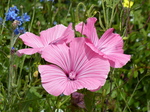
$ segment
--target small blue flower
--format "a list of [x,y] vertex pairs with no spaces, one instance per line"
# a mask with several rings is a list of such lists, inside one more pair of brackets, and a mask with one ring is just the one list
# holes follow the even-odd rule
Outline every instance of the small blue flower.
[[18,14],[17,14],[13,11],[11,12],[6,13],[6,21],[12,21],[16,18]]
[[12,46],[11,50],[15,50],[14,46],[13,48]]
[[13,46],[11,49],[11,54],[14,54],[15,52],[15,48]]
[[18,10],[16,6],[13,7],[10,7],[9,10],[11,12],[15,12],[17,15],[19,12],[19,8]]
[[16,6],[12,7],[11,6],[6,14],[6,21],[12,21],[16,18],[19,13],[19,8],[18,10]]
[[21,34],[25,33],[26,32],[24,28],[25,27],[18,27],[14,30],[14,34],[17,35],[20,33]]
[[31,16],[27,15],[27,13],[24,13],[22,16],[23,23],[26,22],[30,21],[30,17]]

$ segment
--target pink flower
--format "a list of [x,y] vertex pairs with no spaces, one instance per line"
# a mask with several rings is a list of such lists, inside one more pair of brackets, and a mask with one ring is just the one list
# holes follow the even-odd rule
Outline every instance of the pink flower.
[[103,59],[105,58],[100,57],[89,48],[85,43],[85,39],[81,37],[82,38],[74,38],[70,44],[69,47],[65,44],[50,45],[45,48],[42,53],[42,57],[47,61],[56,65],[39,65],[38,69],[41,75],[41,77],[42,85],[47,92],[53,95],[57,96],[63,93],[65,95],[69,95],[79,89],[85,88],[89,90],[95,90],[104,85],[105,82],[109,71],[110,69],[110,65],[108,61],[109,60]]
[[131,56],[129,55],[124,54],[123,47],[123,41],[119,34],[117,34],[113,33],[113,28],[108,29],[102,36],[99,40],[98,38],[95,26],[94,25],[97,20],[95,17],[92,17],[87,19],[87,24],[85,24],[82,22],[75,26],[77,32],[78,31],[84,35],[88,36],[87,37],[86,40],[86,44],[94,51],[100,55],[101,55],[105,58],[109,60],[110,66],[115,68],[119,68],[123,66],[129,61]]
[[57,25],[44,31],[40,32],[40,36],[34,35],[33,33],[27,32],[19,37],[23,40],[24,44],[30,47],[31,47],[33,48],[29,48],[18,50],[17,53],[20,57],[22,54],[26,54],[30,55],[39,52],[37,53],[41,53],[41,51],[42,51],[44,47],[48,46],[50,44],[56,44],[65,42],[67,43],[71,41],[71,40],[74,36],[74,31],[72,29],[72,25],[71,23],[68,27],[64,27],[66,26],[59,24],[61,25]]

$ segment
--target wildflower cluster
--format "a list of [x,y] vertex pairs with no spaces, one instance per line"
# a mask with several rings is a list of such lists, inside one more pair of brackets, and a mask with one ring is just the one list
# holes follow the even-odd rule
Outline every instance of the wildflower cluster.
[[12,7],[11,6],[6,14],[6,21],[13,21],[13,23],[12,24],[15,29],[14,32],[16,35],[20,33],[21,34],[25,33],[25,28],[21,25],[23,25],[23,23],[30,21],[30,16],[26,14],[28,13],[23,13],[20,17],[19,14],[19,9],[15,6]]
[[108,29],[102,36],[99,40],[94,24],[98,20],[94,17],[92,17],[87,19],[87,23],[86,24],[82,22],[75,26],[76,31],[80,32],[81,34],[86,36],[88,38],[80,37],[75,37],[74,31],[71,24],[67,27],[61,24],[48,29],[44,31],[40,32],[40,36],[34,35],[33,33],[27,32],[19,37],[23,40],[23,43],[31,48],[22,49],[17,51],[18,56],[25,54],[31,55],[35,53],[40,53],[42,58],[52,64],[46,65],[39,65],[38,69],[41,75],[42,85],[46,91],[50,94],[57,96],[62,94],[69,95],[80,89],[86,88],[88,90],[92,91],[96,91],[100,89],[105,83],[108,76],[109,70],[110,72],[110,67],[116,68],[120,68],[126,64],[130,59],[130,55],[123,54],[123,41],[119,34],[113,33],[113,28]]

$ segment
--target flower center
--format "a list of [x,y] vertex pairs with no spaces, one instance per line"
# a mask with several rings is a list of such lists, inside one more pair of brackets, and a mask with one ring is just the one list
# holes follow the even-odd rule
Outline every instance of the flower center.
[[69,79],[71,80],[75,80],[76,78],[76,73],[73,71],[71,71],[68,76]]

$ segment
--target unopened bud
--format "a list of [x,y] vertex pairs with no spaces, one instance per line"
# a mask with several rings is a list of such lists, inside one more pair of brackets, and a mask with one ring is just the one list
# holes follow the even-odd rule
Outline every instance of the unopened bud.
[[20,7],[21,8],[23,8],[22,4]]
[[20,23],[20,21],[16,20],[14,20],[12,24],[12,26],[16,28]]
[[37,21],[37,25],[40,26],[40,21]]
[[72,97],[71,98],[72,104],[77,106],[81,108],[85,108],[84,98],[84,94],[76,92],[74,92],[73,94],[72,92]]
[[34,77],[38,77],[38,71],[35,71],[33,74]]

